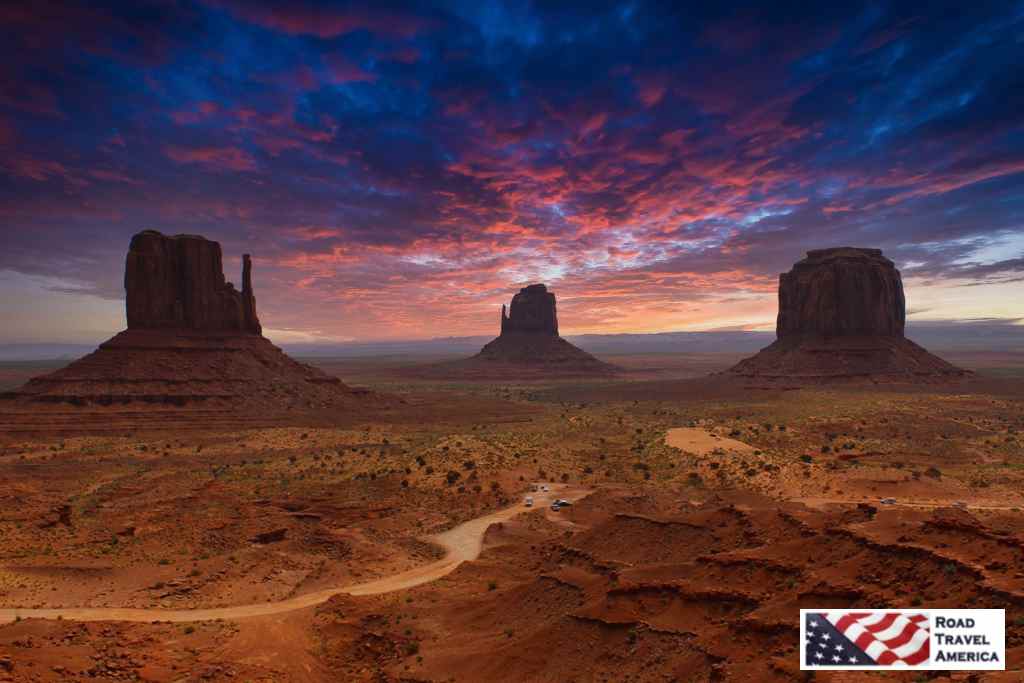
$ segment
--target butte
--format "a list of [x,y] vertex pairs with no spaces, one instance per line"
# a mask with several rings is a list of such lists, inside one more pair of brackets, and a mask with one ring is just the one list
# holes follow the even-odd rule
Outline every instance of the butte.
[[479,354],[471,358],[447,365],[481,377],[536,379],[555,377],[610,376],[618,370],[615,366],[602,362],[559,336],[555,294],[543,284],[534,284],[523,288],[514,296],[509,307],[502,305],[500,335],[483,347]]
[[502,305],[500,335],[490,342],[475,356],[460,360],[408,367],[400,371],[403,376],[434,379],[501,380],[506,381],[599,377],[610,377],[619,370],[616,366],[605,363],[570,343],[559,336],[555,295],[543,284],[534,284],[521,289],[513,298],[510,306]]
[[905,302],[901,277],[893,262],[883,256],[881,250],[845,247],[811,251],[788,272],[780,275],[776,341],[755,355],[740,362],[725,373],[730,376],[774,382],[809,383],[839,381],[901,382],[931,382],[963,377],[969,374],[930,353],[904,336]]
[[351,409],[379,402],[380,396],[346,386],[337,378],[291,358],[264,337],[256,311],[250,256],[244,254],[241,293],[223,277],[221,245],[198,235],[167,236],[155,231],[143,231],[132,238],[125,265],[127,329],[100,345],[96,351],[51,374],[33,378],[18,390],[4,394],[0,425],[16,430],[115,432],[140,427],[170,429],[275,424],[281,416],[342,408]]

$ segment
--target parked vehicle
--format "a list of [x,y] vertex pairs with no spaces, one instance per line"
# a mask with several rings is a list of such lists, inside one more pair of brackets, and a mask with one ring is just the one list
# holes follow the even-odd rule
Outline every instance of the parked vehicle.
[[525,498],[524,505],[527,507],[533,507],[533,497],[529,496]]

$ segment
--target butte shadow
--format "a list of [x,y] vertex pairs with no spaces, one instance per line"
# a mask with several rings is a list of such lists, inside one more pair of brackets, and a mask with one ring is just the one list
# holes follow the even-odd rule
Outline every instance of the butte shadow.
[[822,382],[864,381],[876,383],[931,383],[966,377],[969,373],[930,353],[904,336],[905,302],[901,276],[894,264],[877,249],[840,247],[811,251],[788,272],[780,275],[777,340],[754,356],[743,360],[725,372],[724,376],[777,383],[804,384]]
[[599,360],[559,336],[555,294],[543,284],[534,284],[523,288],[514,296],[509,307],[502,305],[500,334],[473,357],[457,361],[407,368],[402,374],[426,378],[521,380],[561,379],[566,378],[611,377],[619,371],[617,367]]
[[350,388],[335,377],[291,358],[265,338],[256,312],[250,256],[243,256],[242,291],[225,281],[220,243],[192,235],[167,236],[155,231],[143,231],[132,238],[125,265],[127,329],[100,345],[96,351],[51,374],[33,378],[18,390],[5,394],[0,422],[26,429],[38,421],[41,427],[98,429],[106,431],[139,426],[158,428],[208,427],[254,423],[276,424],[274,417],[312,411],[354,410],[398,401],[369,391]]

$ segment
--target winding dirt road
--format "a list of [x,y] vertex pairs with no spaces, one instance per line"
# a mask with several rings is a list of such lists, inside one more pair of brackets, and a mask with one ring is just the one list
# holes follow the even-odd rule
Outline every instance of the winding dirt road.
[[454,571],[461,563],[476,559],[480,554],[485,531],[493,524],[505,521],[532,509],[542,509],[558,498],[574,501],[588,495],[590,491],[570,488],[565,485],[547,484],[551,491],[532,493],[535,507],[529,508],[520,503],[514,506],[468,521],[449,530],[426,539],[439,545],[447,551],[445,557],[435,562],[396,574],[367,582],[313,592],[281,601],[228,607],[185,609],[117,608],[102,607],[25,609],[19,608],[0,608],[0,624],[11,622],[18,618],[62,619],[76,621],[187,622],[222,619],[235,620],[283,613],[320,604],[339,594],[358,596],[380,594],[406,589],[436,580]]

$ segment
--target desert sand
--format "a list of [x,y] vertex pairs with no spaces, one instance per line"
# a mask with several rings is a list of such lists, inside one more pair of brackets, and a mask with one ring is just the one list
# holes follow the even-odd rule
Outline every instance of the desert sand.
[[[492,524],[499,524],[525,512],[530,512],[532,507],[520,504],[465,522],[448,531],[423,539],[441,547],[446,554],[438,561],[375,580],[343,587],[325,589],[286,600],[258,604],[206,609],[177,610],[108,608],[0,609],[0,623],[30,618],[56,619],[78,621],[186,622],[229,619],[233,620],[278,614],[321,604],[336,595],[343,594],[361,596],[382,594],[406,589],[436,580],[452,572],[462,563],[476,559],[480,554],[484,534]],[[575,501],[587,493],[559,484],[541,484],[550,489],[530,496],[541,509],[556,499]]]
[[[320,424],[247,428],[142,429],[81,434],[7,433],[1,450],[0,603],[9,622],[0,627],[0,655],[11,662],[10,680],[122,677],[162,680],[207,676],[208,680],[562,680],[586,669],[591,680],[662,680],[667,677],[797,681],[794,610],[803,605],[982,606],[1007,608],[1009,669],[1018,675],[1022,660],[1020,552],[1024,542],[1021,385],[981,366],[973,379],[950,387],[881,386],[754,390],[713,379],[648,380],[627,378],[608,383],[457,383],[376,381],[405,401],[406,421],[371,415],[335,426]],[[581,497],[570,507],[552,513],[530,483],[544,480],[573,488]],[[521,513],[526,495],[535,497],[534,511]],[[371,362],[360,380],[374,387]],[[1014,680],[1002,674],[985,674],[981,681]]]

